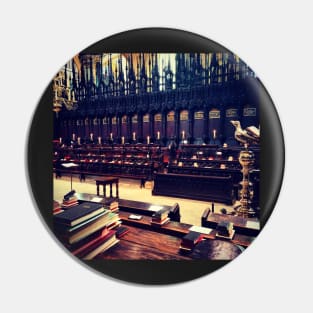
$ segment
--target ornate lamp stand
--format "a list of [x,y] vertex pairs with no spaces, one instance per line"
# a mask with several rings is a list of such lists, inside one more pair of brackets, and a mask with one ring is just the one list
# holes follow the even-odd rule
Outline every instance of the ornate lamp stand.
[[253,195],[254,194],[253,189],[253,184],[249,180],[249,176],[250,172],[253,167],[254,161],[255,160],[253,152],[247,149],[247,145],[245,143],[245,150],[240,151],[239,158],[239,163],[241,164],[242,168],[243,179],[240,183],[241,187],[240,194],[240,205],[235,208],[237,216],[248,217],[253,217],[257,214],[251,206]]

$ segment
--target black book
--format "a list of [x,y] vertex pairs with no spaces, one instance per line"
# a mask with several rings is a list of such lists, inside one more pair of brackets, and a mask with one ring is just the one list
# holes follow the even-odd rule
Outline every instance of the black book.
[[124,235],[129,232],[129,228],[122,226],[121,226],[117,228],[116,231],[116,237],[119,238],[120,238]]
[[203,235],[201,233],[193,231],[190,231],[189,233],[185,235],[182,239],[182,246],[189,247],[187,248],[191,248],[195,245],[200,241],[203,239]]
[[54,223],[54,231],[58,233],[59,234],[70,234],[87,226],[92,223],[92,222],[97,220],[103,216],[108,214],[111,211],[109,210],[105,210],[105,211],[98,214],[74,226],[70,226],[68,225],[55,222]]
[[69,200],[69,198],[73,197],[76,191],[75,190],[71,190],[71,191],[64,195],[64,200]]
[[58,215],[54,216],[54,219],[55,223],[59,223],[64,224],[70,226],[74,226],[97,215],[98,214],[105,211],[103,205],[98,203],[85,202],[81,204],[73,207],[65,211],[58,214]]

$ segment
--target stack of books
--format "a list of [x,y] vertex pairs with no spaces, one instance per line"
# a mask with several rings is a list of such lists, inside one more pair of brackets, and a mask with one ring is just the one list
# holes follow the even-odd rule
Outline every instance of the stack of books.
[[65,195],[64,196],[62,203],[62,207],[63,209],[67,209],[72,207],[78,205],[78,200],[75,194],[75,190],[73,190],[71,191]]
[[60,203],[54,200],[53,203],[53,215],[55,215],[64,211],[61,207]]
[[89,241],[83,245],[76,249],[72,251],[72,254],[81,259],[87,260],[91,260],[92,259],[99,254],[102,253],[112,247],[120,241],[116,238],[116,233],[114,230],[110,230],[106,228],[104,228],[100,234],[95,238]]
[[61,206],[64,209],[68,209],[74,206],[78,205],[78,200],[76,196],[73,196],[66,200],[64,198]]
[[216,228],[217,231],[216,236],[216,237],[226,239],[232,239],[234,236],[235,231],[233,227],[235,225],[231,222],[223,221],[221,222],[219,222]]
[[54,231],[56,235],[64,245],[67,248],[75,255],[81,258],[88,260],[105,251],[120,241],[115,237],[115,228],[121,224],[118,214],[114,213],[109,210],[104,208],[102,204],[96,203],[84,202],[54,216]]
[[181,252],[191,252],[196,245],[198,243],[202,241],[203,239],[203,234],[193,231],[189,231],[189,233],[185,235],[182,239],[180,247]]
[[119,204],[117,199],[108,199],[110,200],[106,200],[105,204],[108,209],[113,212],[118,212],[119,210]]
[[170,221],[170,218],[168,216],[168,209],[164,208],[156,212],[152,215],[151,225],[160,226],[164,225],[165,224]]

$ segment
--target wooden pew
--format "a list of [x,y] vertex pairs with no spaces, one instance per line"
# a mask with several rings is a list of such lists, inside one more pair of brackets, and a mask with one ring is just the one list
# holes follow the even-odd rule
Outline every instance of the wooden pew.
[[217,226],[219,222],[226,221],[231,222],[234,224],[234,228],[236,232],[236,233],[245,235],[250,236],[256,236],[258,235],[260,231],[260,226],[258,229],[257,225],[260,225],[258,219],[256,218],[245,218],[237,216],[208,212],[206,208],[202,216],[201,226],[215,229]]

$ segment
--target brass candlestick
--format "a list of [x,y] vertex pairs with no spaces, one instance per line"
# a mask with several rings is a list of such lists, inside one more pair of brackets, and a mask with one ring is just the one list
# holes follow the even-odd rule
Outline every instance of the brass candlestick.
[[243,175],[243,179],[240,183],[241,187],[240,194],[240,205],[235,208],[236,215],[246,217],[255,217],[256,213],[251,206],[252,201],[254,193],[253,190],[253,184],[249,180],[249,175],[252,168],[255,160],[254,155],[252,151],[248,150],[248,144],[259,144],[260,140],[260,130],[253,126],[250,126],[242,130],[240,121],[236,120],[231,120],[231,124],[235,127],[234,138],[242,144],[244,144],[244,150],[241,150],[239,156],[239,161],[242,167],[241,171]]
[[254,193],[253,190],[253,184],[249,181],[249,177],[250,171],[253,167],[254,162],[255,160],[253,152],[247,149],[247,145],[245,143],[245,149],[240,152],[239,157],[239,162],[242,167],[241,173],[242,171],[243,178],[240,183],[241,187],[240,193],[240,205],[236,209],[236,216],[249,217],[253,217],[257,214],[251,206],[252,201]]

